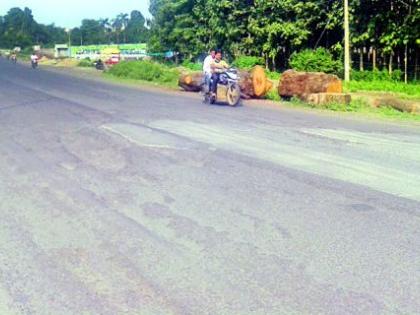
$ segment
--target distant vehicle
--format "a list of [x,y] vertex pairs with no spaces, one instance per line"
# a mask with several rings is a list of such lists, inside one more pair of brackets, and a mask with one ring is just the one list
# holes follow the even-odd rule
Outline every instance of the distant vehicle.
[[104,70],[105,68],[105,67],[101,59],[100,59],[94,63],[96,69],[99,70]]
[[111,66],[119,63],[121,59],[121,56],[118,54],[112,54],[110,58],[105,61],[106,64]]

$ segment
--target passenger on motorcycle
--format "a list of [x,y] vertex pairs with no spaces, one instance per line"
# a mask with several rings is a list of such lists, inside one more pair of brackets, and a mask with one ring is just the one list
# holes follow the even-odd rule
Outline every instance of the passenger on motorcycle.
[[30,57],[32,62],[34,62],[38,61],[38,56],[34,53],[32,53],[31,57]]
[[210,88],[210,82],[212,74],[211,63],[214,61],[216,52],[213,48],[210,52],[210,53],[205,59],[203,64],[204,82],[205,83],[207,88]]
[[10,55],[10,60],[11,58],[12,62],[16,63],[17,61],[17,56],[15,52],[11,52],[13,53]]
[[35,52],[33,53],[32,54],[30,58],[31,58],[31,61],[32,67],[36,67],[38,64],[38,57]]
[[229,66],[222,58],[222,53],[220,50],[216,50],[215,58],[211,64],[212,76],[211,91],[214,97],[216,95],[217,91],[217,85],[220,79],[220,74],[226,71],[229,67]]

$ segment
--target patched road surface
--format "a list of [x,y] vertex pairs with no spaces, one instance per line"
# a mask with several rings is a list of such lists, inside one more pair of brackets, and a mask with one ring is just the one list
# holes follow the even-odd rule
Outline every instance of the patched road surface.
[[420,127],[357,120],[299,110],[250,107],[204,106],[197,97],[124,87],[96,80],[90,81],[55,71],[35,70],[0,59],[0,314],[78,315],[161,314],[221,315],[250,314],[338,314],[420,314]]

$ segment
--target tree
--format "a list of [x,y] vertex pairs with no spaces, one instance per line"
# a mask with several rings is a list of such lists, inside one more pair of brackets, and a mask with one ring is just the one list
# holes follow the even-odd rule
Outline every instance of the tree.
[[113,29],[112,24],[110,20],[111,19],[105,18],[104,19],[100,19],[99,22],[105,34],[107,41],[108,44],[111,44],[111,40]]
[[131,43],[136,43],[143,42],[147,41],[148,30],[145,25],[146,21],[144,17],[140,11],[135,10],[131,12],[129,22],[128,22],[126,31],[127,35],[127,41]]

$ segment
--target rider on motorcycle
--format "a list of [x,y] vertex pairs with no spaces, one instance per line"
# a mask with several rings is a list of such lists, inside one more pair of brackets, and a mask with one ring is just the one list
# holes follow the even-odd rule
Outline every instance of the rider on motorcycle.
[[37,66],[38,62],[38,57],[35,52],[33,53],[32,54],[30,58],[31,58],[31,63],[33,67]]
[[16,63],[17,61],[17,57],[16,52],[13,51],[10,56],[10,58],[12,61]]
[[217,50],[215,56],[215,58],[211,64],[212,76],[212,81],[211,88],[212,96],[215,97],[217,92],[217,85],[220,79],[220,74],[226,71],[229,67],[229,66],[222,58],[222,54],[221,50]]
[[216,50],[211,48],[210,53],[205,59],[203,64],[204,82],[206,84],[206,88],[210,89],[210,82],[212,74],[212,72],[211,65],[215,58]]

